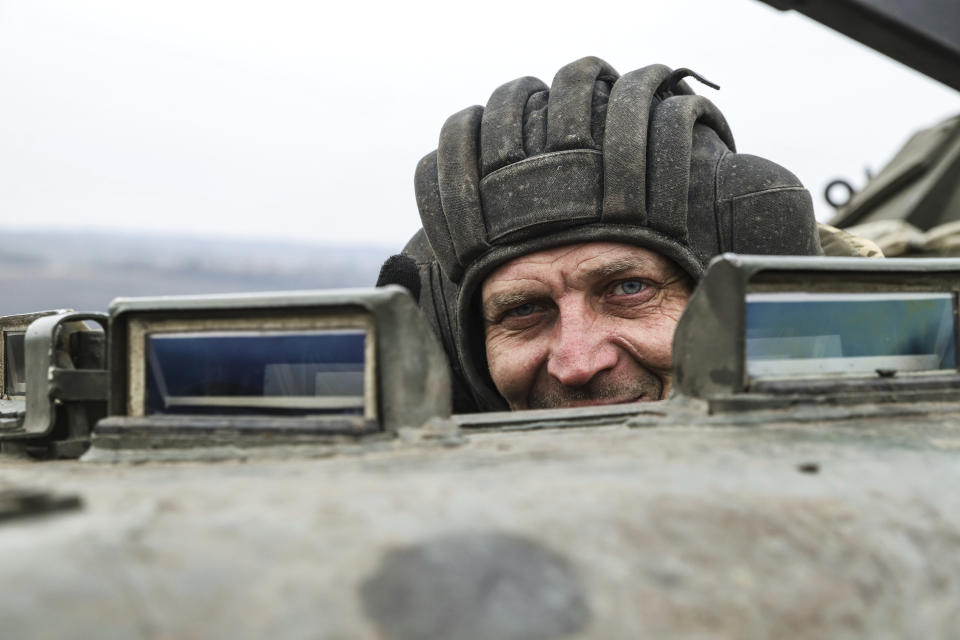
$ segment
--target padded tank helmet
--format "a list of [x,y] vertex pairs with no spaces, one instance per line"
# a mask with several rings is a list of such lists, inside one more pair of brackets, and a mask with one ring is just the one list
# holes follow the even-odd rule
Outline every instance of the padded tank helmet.
[[[474,105],[451,116],[443,126],[437,150],[422,158],[415,173],[416,196],[426,239],[419,233],[405,249],[405,260],[418,266],[420,303],[446,345],[456,374],[461,375],[478,409],[506,409],[490,378],[485,362],[484,329],[478,301],[482,281],[493,269],[519,256],[567,244],[597,241],[632,243],[671,258],[696,282],[711,257],[726,251],[755,254],[818,255],[820,248],[810,195],[792,173],[761,157],[736,153],[733,136],[721,112],[707,99],[694,93],[682,78],[692,76],[707,83],[691,71],[653,64],[621,76],[603,60],[587,56],[560,69],[549,88],[537,78],[524,77],[498,87],[484,107]],[[460,392],[459,409],[469,408]],[[380,281],[392,280],[388,272]]]

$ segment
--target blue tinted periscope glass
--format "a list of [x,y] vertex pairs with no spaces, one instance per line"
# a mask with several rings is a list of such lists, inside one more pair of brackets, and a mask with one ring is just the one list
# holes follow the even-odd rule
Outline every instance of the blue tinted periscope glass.
[[891,370],[900,372],[950,370],[956,369],[956,319],[953,294],[947,293],[818,294],[806,293],[760,293],[746,295],[746,343],[748,375],[753,378],[786,377],[801,375],[876,375],[876,370]]
[[5,342],[4,349],[5,357],[4,372],[5,378],[4,382],[6,393],[11,394],[22,395],[26,393],[25,376],[25,332],[9,332],[4,335]]
[[149,334],[147,338],[146,413],[231,413],[305,414],[310,413],[339,413],[362,414],[364,406],[365,330],[279,331],[233,331]]

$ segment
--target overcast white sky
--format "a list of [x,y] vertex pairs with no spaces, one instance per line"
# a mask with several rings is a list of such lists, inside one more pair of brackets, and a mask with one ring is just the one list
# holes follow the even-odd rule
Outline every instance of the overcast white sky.
[[497,85],[525,74],[549,81],[560,66],[584,55],[600,55],[622,73],[655,62],[692,68],[722,86],[719,92],[695,85],[721,108],[732,127],[740,151],[766,156],[792,169],[812,192],[822,220],[831,214],[821,195],[824,183],[840,175],[862,185],[864,166],[879,170],[910,133],[960,111],[960,94],[795,13],[780,13],[755,0],[602,1],[338,2],[211,0],[0,0],[0,214],[6,227],[102,228],[256,236],[339,243],[373,243],[399,246],[420,226],[411,183],[416,160],[435,147],[440,127],[448,115],[471,104],[483,104]]

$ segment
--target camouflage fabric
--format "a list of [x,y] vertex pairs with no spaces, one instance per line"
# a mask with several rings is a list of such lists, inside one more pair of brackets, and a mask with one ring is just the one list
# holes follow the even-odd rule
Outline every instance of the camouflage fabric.
[[822,249],[825,256],[843,256],[877,258],[884,258],[884,253],[876,243],[868,239],[856,236],[848,232],[826,224],[818,223],[818,230]]
[[915,249],[924,253],[941,256],[955,256],[960,255],[960,221],[955,221],[942,224],[932,228],[923,234],[921,241],[914,245]]

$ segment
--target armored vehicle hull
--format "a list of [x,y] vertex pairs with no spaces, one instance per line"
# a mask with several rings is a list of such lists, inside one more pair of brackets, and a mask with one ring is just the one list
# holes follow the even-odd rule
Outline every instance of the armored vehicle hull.
[[809,408],[789,413],[717,418],[668,402],[647,406],[637,418],[607,417],[604,425],[545,430],[528,421],[525,431],[466,433],[449,424],[426,437],[406,437],[390,442],[332,445],[325,450],[278,449],[216,462],[197,460],[217,452],[181,452],[182,461],[100,464],[61,461],[42,463],[5,458],[0,465],[0,484],[79,494],[80,510],[9,521],[0,528],[1,624],[5,637],[194,638],[206,637],[439,638],[773,638],[954,638],[960,619],[960,514],[957,412],[944,406]]

